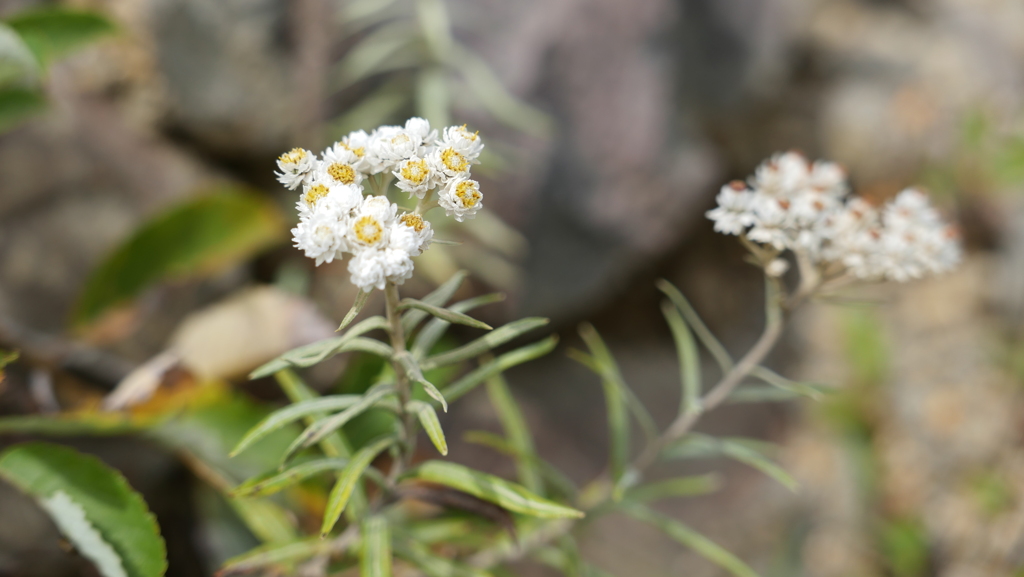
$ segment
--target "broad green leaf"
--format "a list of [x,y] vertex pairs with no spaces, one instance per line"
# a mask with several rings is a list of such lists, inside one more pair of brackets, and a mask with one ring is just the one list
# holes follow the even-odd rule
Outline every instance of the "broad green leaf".
[[721,485],[721,478],[716,474],[705,474],[701,475],[680,477],[636,487],[628,491],[625,495],[625,500],[634,502],[643,503],[671,497],[685,497],[703,495],[717,491]]
[[355,298],[353,305],[346,314],[336,331],[340,331],[346,327],[350,322],[356,318],[365,306],[366,303],[370,294],[368,291],[359,290]]
[[394,542],[394,550],[397,557],[405,560],[420,570],[428,577],[491,577],[491,575],[483,570],[472,567],[435,554],[427,546],[412,540],[406,539]]
[[402,300],[398,308],[400,310],[413,309],[423,311],[430,315],[448,322],[488,330],[493,330],[490,326],[465,314],[450,309],[432,305],[418,300],[406,298]]
[[15,87],[0,88],[0,133],[5,132],[40,112],[46,109],[47,103],[45,96],[39,90]]
[[448,386],[442,392],[446,399],[453,401],[467,393],[493,375],[502,373],[515,366],[533,360],[551,352],[557,344],[558,340],[557,335],[552,335],[544,339],[503,354],[479,367]]
[[298,402],[271,413],[245,435],[228,456],[233,457],[267,435],[302,418],[334,412],[352,407],[364,398],[360,395],[333,395]]
[[517,460],[529,461],[549,487],[562,495],[569,497],[578,494],[578,489],[574,482],[570,479],[555,466],[545,461],[535,454],[524,454],[518,451],[504,438],[495,434],[483,431],[469,431],[462,436],[466,442],[485,446]]
[[394,393],[394,386],[388,383],[383,383],[374,386],[363,395],[358,402],[341,412],[319,420],[308,426],[290,446],[286,451],[282,462],[286,462],[297,450],[310,446],[319,442],[328,435],[337,430],[353,418],[364,412],[385,397]]
[[141,227],[93,271],[78,302],[73,319],[78,326],[88,323],[113,306],[126,302],[154,283],[164,280],[205,275],[242,261],[285,239],[285,223],[276,206],[256,193],[247,190],[227,188],[192,199],[158,216]]
[[326,471],[343,469],[348,463],[348,458],[334,458],[328,457],[305,462],[294,466],[283,471],[274,471],[252,478],[230,491],[230,495],[236,497],[245,497],[270,495],[319,473]]
[[440,403],[444,411],[447,412],[447,402],[443,394],[431,383],[425,379],[421,370],[420,366],[409,352],[404,351],[393,358],[399,363],[405,372],[406,376],[412,381],[421,385],[426,393],[432,398]]
[[361,527],[362,531],[361,569],[360,573],[361,577],[390,577],[392,573],[391,568],[391,539],[387,518],[379,513],[369,517],[364,520]]
[[0,477],[36,499],[50,515],[61,530],[85,556],[94,561],[104,577],[161,577],[167,569],[166,550],[154,517],[143,500],[128,484],[122,475],[91,456],[84,455],[70,448],[46,443],[34,442],[15,446],[0,454]]
[[319,363],[336,354],[354,350],[360,350],[388,358],[393,354],[390,346],[375,340],[359,338],[362,334],[375,330],[387,329],[387,320],[380,316],[375,316],[364,320],[351,327],[345,334],[308,344],[289,351],[256,369],[249,375],[250,379],[261,378],[290,367],[308,367]]
[[57,58],[83,45],[115,31],[115,26],[103,16],[95,12],[53,7],[20,12],[8,18],[5,22],[17,32],[43,65],[47,65]]
[[287,543],[274,543],[262,546],[227,560],[218,572],[217,576],[239,573],[250,573],[256,570],[269,566],[299,561],[330,552],[334,545],[329,541],[316,537]]
[[650,524],[660,529],[668,536],[719,566],[737,577],[758,577],[756,572],[731,553],[694,530],[680,522],[652,511],[645,507],[637,505],[629,505],[622,508],[626,513],[636,519]]
[[437,415],[433,407],[429,403],[413,400],[406,405],[406,410],[416,414],[420,422],[428,436],[438,451],[443,455],[448,455],[448,446],[441,426]]
[[627,411],[627,401],[624,393],[625,383],[609,350],[593,326],[588,324],[582,324],[579,330],[580,334],[600,368],[608,418],[609,434],[609,464],[613,482],[617,484],[625,473],[629,457],[630,435],[630,424]]
[[517,470],[520,482],[529,490],[535,493],[544,493],[540,475],[535,465],[535,450],[533,440],[525,420],[504,378],[499,374],[488,379],[486,385],[490,400],[497,413],[509,443],[516,453],[524,457],[516,459]]
[[662,311],[670,327],[677,349],[677,355],[680,366],[680,375],[683,391],[680,410],[680,414],[689,413],[698,413],[702,411],[701,398],[702,388],[700,363],[696,343],[689,328],[677,309],[671,302],[665,301],[662,305]]
[[543,518],[583,518],[584,512],[547,500],[532,493],[523,487],[495,476],[480,472],[458,464],[444,461],[427,461],[417,468],[415,475],[419,479],[452,487],[498,505],[512,512]]
[[0,21],[0,88],[14,87],[25,88],[37,87],[41,73],[40,66],[33,53],[14,29]]
[[666,280],[660,279],[656,284],[658,289],[669,297],[682,314],[689,326],[715,359],[723,374],[727,373],[734,365],[733,361],[725,348],[709,329],[682,293],[673,285]]
[[[453,275],[450,279],[436,289],[420,300],[420,302],[437,307],[441,307],[447,303],[459,288],[464,280],[468,275],[467,271],[462,270]],[[402,316],[401,320],[405,335],[409,335],[428,315],[427,312],[417,309],[406,311]]]
[[424,371],[474,358],[514,339],[534,329],[549,324],[549,319],[534,317],[528,317],[507,324],[486,334],[460,347],[425,359],[420,365]]
[[[451,323],[439,318],[434,318],[427,323],[417,336],[412,349],[413,356],[417,359],[422,359],[428,354],[446,330],[450,327]],[[504,301],[505,295],[501,293],[493,293],[473,298],[456,303],[447,308],[453,311],[462,313],[487,304]]]
[[396,442],[394,436],[388,436],[372,442],[355,453],[343,471],[330,493],[321,529],[321,536],[326,537],[334,527],[345,508],[359,480],[375,458],[383,451]]

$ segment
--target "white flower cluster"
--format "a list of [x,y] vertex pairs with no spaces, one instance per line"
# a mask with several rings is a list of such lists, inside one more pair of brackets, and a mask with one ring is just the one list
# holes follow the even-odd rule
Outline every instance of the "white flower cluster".
[[[473,217],[482,206],[479,183],[471,179],[470,166],[477,163],[484,145],[478,135],[461,126],[447,127],[440,138],[425,119],[411,117],[404,126],[380,126],[369,134],[362,130],[353,132],[324,151],[319,158],[308,150],[296,148],[278,158],[278,180],[289,189],[303,189],[298,204],[300,223],[292,231],[295,245],[319,265],[352,253],[348,268],[353,283],[362,290],[383,289],[388,281],[400,284],[413,274],[412,258],[427,249],[433,237],[431,226],[421,215],[421,209],[429,206],[434,189],[438,191],[437,204],[458,221]],[[372,177],[384,191],[393,178],[399,189],[421,199],[420,208],[413,212],[399,214],[399,207],[382,194],[364,196],[364,180]]]
[[849,193],[845,172],[837,164],[821,161],[811,163],[798,152],[775,154],[759,166],[747,183],[736,181],[723,186],[717,198],[718,206],[707,213],[716,231],[727,234],[744,235],[750,240],[782,250],[792,250],[824,268],[839,267],[856,278],[904,281],[950,270],[959,262],[961,254],[959,239],[955,228],[945,223],[924,194],[914,189],[906,189],[879,209],[864,199]]

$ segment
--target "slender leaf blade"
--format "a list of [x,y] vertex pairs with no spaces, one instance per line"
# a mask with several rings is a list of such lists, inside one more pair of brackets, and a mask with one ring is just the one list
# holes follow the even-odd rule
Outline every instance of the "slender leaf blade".
[[666,280],[660,279],[656,284],[657,288],[669,297],[682,314],[689,326],[715,359],[723,374],[727,373],[733,367],[734,363],[731,357],[725,348],[709,329],[683,294],[673,285]]
[[511,392],[505,379],[499,374],[488,379],[486,384],[489,397],[492,405],[495,409],[501,422],[510,445],[519,457],[515,459],[520,482],[529,490],[536,493],[543,493],[543,485],[540,474],[535,466],[536,454],[532,437],[522,413]]
[[[422,359],[427,355],[451,324],[451,323],[439,318],[435,318],[430,320],[418,334],[411,350],[415,358]],[[505,297],[504,293],[493,293],[469,299],[454,304],[448,308],[453,311],[463,313],[487,304],[504,301]]]
[[269,434],[300,419],[349,408],[362,400],[362,395],[333,395],[335,396],[319,397],[305,401],[298,402],[273,412],[265,418],[245,435],[228,456],[234,456],[241,452]]
[[493,375],[502,373],[517,365],[533,360],[549,353],[554,349],[558,341],[557,335],[551,335],[546,338],[536,342],[505,353],[472,371],[448,386],[442,391],[446,399],[453,401],[469,392]]
[[421,480],[449,486],[500,506],[512,512],[543,518],[580,518],[584,516],[584,512],[545,499],[532,493],[522,486],[492,475],[473,470],[460,464],[436,460],[423,463],[416,471],[415,476]]
[[412,400],[406,406],[407,411],[415,413],[428,436],[435,447],[442,455],[448,455],[448,447],[444,433],[435,410],[430,404],[420,401]]
[[270,495],[322,472],[343,469],[348,463],[348,458],[339,458],[327,457],[302,463],[282,471],[274,471],[250,479],[230,491],[229,495],[235,497],[249,497]]
[[643,503],[673,497],[686,497],[704,495],[717,491],[721,485],[721,477],[714,473],[701,475],[679,477],[632,488],[625,495],[625,500],[639,503]]
[[321,528],[321,536],[326,537],[334,527],[345,508],[359,480],[375,458],[384,450],[394,443],[396,439],[391,435],[372,442],[355,453],[343,471],[328,497],[328,502]]
[[593,326],[588,324],[580,325],[579,332],[597,362],[602,374],[602,387],[606,403],[609,433],[609,464],[613,481],[617,484],[626,472],[629,455],[630,435],[630,425],[626,404],[626,396],[622,391],[626,386],[611,353]]
[[367,291],[359,290],[355,298],[353,305],[348,312],[340,324],[336,331],[340,331],[345,328],[348,324],[358,316],[364,307],[368,299],[370,293]]
[[[442,306],[449,301],[461,285],[464,280],[468,275],[468,271],[460,270],[447,281],[422,299],[419,301],[437,307]],[[405,334],[409,334],[428,316],[427,312],[418,309],[414,309],[405,312],[402,316],[401,321]]]
[[317,443],[327,436],[341,427],[355,417],[364,412],[386,396],[394,393],[394,386],[389,383],[383,383],[374,386],[363,395],[359,401],[343,411],[334,415],[317,421],[305,429],[286,451],[282,462],[287,462],[296,451]]
[[272,543],[254,549],[225,561],[217,575],[220,576],[238,573],[248,573],[264,567],[298,561],[311,558],[315,556],[329,552],[333,546],[331,542],[315,537],[287,543]]
[[436,306],[420,301],[413,299],[403,299],[399,306],[399,310],[412,309],[421,310],[435,317],[446,321],[450,323],[458,324],[488,330],[493,330],[489,325],[462,313],[446,308]]
[[473,341],[455,349],[425,359],[420,365],[421,369],[425,371],[476,357],[512,340],[532,330],[548,324],[550,319],[535,317],[528,317],[504,325]]
[[702,387],[701,380],[701,368],[696,343],[689,328],[677,309],[671,302],[665,301],[662,305],[662,311],[670,327],[677,349],[677,354],[680,365],[680,375],[683,393],[681,402],[680,413],[698,413],[702,411],[701,398]]
[[378,514],[368,517],[363,521],[362,526],[361,577],[392,577],[391,562],[392,556],[390,531],[387,518],[382,515]]

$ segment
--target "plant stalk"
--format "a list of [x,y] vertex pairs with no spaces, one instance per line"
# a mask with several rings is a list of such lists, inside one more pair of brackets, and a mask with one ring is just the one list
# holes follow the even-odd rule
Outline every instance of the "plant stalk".
[[398,309],[400,298],[397,285],[389,281],[385,288],[386,315],[389,325],[389,331],[391,343],[395,356],[391,361],[396,379],[396,390],[399,402],[399,417],[403,428],[404,438],[404,449],[389,473],[389,479],[393,481],[407,468],[410,463],[415,447],[417,433],[415,415],[406,410],[406,406],[411,398],[411,384],[401,363],[397,360],[398,356],[406,352],[406,340],[401,320],[401,315]]

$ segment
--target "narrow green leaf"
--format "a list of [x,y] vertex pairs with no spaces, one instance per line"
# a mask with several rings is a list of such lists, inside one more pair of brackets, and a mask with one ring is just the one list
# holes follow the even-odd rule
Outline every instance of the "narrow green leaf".
[[735,403],[785,402],[799,398],[803,395],[787,390],[781,389],[771,385],[758,385],[750,384],[748,385],[740,385],[732,392],[728,398],[728,402]]
[[306,428],[300,436],[290,445],[285,454],[282,463],[287,462],[296,451],[317,443],[331,433],[343,426],[353,418],[364,412],[386,396],[394,393],[394,386],[388,382],[372,386],[361,398],[358,402],[341,412],[315,422]]
[[[411,350],[415,359],[422,359],[427,355],[451,324],[451,323],[439,318],[434,318],[429,321],[419,333]],[[506,296],[502,293],[493,293],[473,298],[456,303],[447,308],[453,311],[463,313],[487,304],[503,301]]]
[[469,392],[481,383],[491,376],[502,373],[515,366],[533,360],[551,352],[557,344],[558,340],[557,335],[552,335],[544,339],[503,354],[479,367],[445,388],[443,392],[446,399],[453,401]]
[[[308,386],[293,370],[285,369],[274,374],[276,380],[291,402],[296,404],[320,398],[319,394]],[[338,430],[321,441],[321,450],[329,457],[349,457],[352,452],[351,444],[342,431]],[[310,415],[304,418],[304,422],[309,426],[319,419],[327,417],[328,413],[322,412]]]
[[516,458],[517,470],[520,482],[529,490],[535,493],[543,494],[543,486],[539,472],[534,465],[535,461],[535,450],[533,440],[525,420],[504,378],[499,374],[488,379],[486,384],[489,397],[492,405],[495,409],[504,429],[510,445],[517,453],[525,458]]
[[273,412],[265,418],[255,427],[248,432],[231,452],[229,456],[233,457],[267,435],[285,426],[303,418],[346,409],[356,404],[362,400],[362,395],[334,395],[298,402]]
[[731,553],[694,530],[680,522],[652,511],[645,507],[637,505],[623,506],[624,511],[635,519],[648,523],[660,529],[668,536],[724,569],[736,577],[758,577],[756,572]]
[[362,524],[361,577],[390,577],[392,573],[391,562],[392,557],[390,532],[387,517],[378,514],[366,518]]
[[398,308],[399,310],[414,309],[423,311],[437,318],[443,319],[448,322],[488,330],[493,330],[490,326],[465,314],[449,309],[431,305],[414,299],[407,298],[402,300]]
[[723,454],[753,467],[777,481],[791,491],[796,492],[799,487],[799,483],[783,469],[749,445],[731,439],[721,439],[721,447]]
[[155,520],[142,498],[130,487],[122,475],[93,457],[59,445],[35,442],[13,446],[0,454],[0,477],[36,499],[83,555],[94,561],[105,577],[161,577],[167,569],[166,549]]
[[[652,442],[660,435],[653,418],[636,395],[624,382],[619,382],[620,389],[625,396],[631,413],[645,435],[647,441]],[[605,376],[621,378],[616,367],[612,372],[604,371],[595,358],[591,355],[575,349],[568,349],[567,356],[583,365],[600,377]]]
[[630,424],[627,411],[626,397],[623,391],[625,383],[609,350],[593,326],[588,324],[582,324],[579,329],[579,333],[597,362],[602,374],[602,386],[606,403],[609,431],[609,465],[613,482],[617,483],[625,474],[629,456],[630,436]]
[[[467,271],[461,270],[454,275],[447,281],[422,299],[419,301],[436,307],[444,306],[451,298],[461,285],[464,280],[468,275]],[[414,329],[428,316],[427,312],[417,309],[406,311],[402,316],[401,320],[405,335],[411,334]]]
[[326,471],[343,469],[348,463],[348,458],[333,458],[327,457],[306,462],[287,469],[282,472],[274,471],[250,479],[232,490],[229,494],[234,497],[246,497],[270,495],[319,473]]
[[445,436],[434,408],[429,403],[413,400],[406,405],[406,411],[415,413],[428,436],[438,451],[443,455],[448,455],[448,447]]
[[701,378],[701,368],[696,343],[689,328],[677,309],[671,302],[665,300],[662,304],[662,311],[670,327],[677,349],[677,355],[680,365],[680,374],[683,393],[681,402],[680,413],[698,413],[702,411],[701,398],[702,387]]
[[420,364],[421,369],[425,371],[476,357],[512,340],[534,329],[549,324],[549,319],[534,317],[528,317],[507,324],[494,330],[479,338],[453,350],[429,357]]
[[723,374],[727,373],[735,364],[725,348],[709,329],[683,294],[673,285],[666,280],[660,279],[656,284],[657,288],[669,297],[682,314],[689,326],[715,359]]
[[253,534],[264,543],[285,543],[294,541],[298,536],[294,526],[294,519],[291,513],[273,501],[261,498],[229,498],[229,504]]
[[571,497],[578,493],[578,489],[574,482],[570,479],[556,467],[537,456],[520,453],[504,438],[496,434],[484,431],[469,431],[463,435],[463,440],[469,443],[485,446],[514,459],[529,461],[539,473],[542,479],[548,486],[563,496]]
[[249,573],[268,566],[283,564],[300,561],[331,552],[333,542],[323,540],[317,537],[286,543],[273,543],[256,548],[241,555],[228,559],[217,573],[217,577],[237,573]]
[[396,439],[391,435],[372,442],[355,453],[345,468],[329,494],[327,506],[321,529],[321,536],[326,537],[334,527],[345,508],[359,480],[375,458],[383,451],[394,443]]
[[431,244],[446,246],[460,246],[463,244],[461,241],[457,241],[442,239],[435,238],[431,240]]
[[426,546],[413,540],[405,539],[394,542],[394,550],[397,557],[405,560],[416,567],[428,577],[493,577],[489,573],[435,554]]
[[431,383],[425,379],[418,363],[409,352],[402,352],[393,358],[399,362],[409,379],[421,385],[426,393],[432,398],[440,403],[444,411],[447,412],[447,402],[443,394]]
[[115,31],[115,27],[111,21],[96,12],[50,7],[19,12],[6,19],[6,23],[17,32],[43,65],[47,65],[57,58],[83,45]]
[[109,308],[127,301],[158,281],[207,275],[248,259],[272,245],[284,241],[286,230],[284,220],[276,205],[256,192],[235,188],[221,189],[217,192],[200,195],[161,214],[141,227],[93,271],[78,301],[73,320],[76,325],[82,325],[94,320]]
[[380,316],[375,316],[364,320],[351,327],[344,335],[321,340],[289,351],[256,369],[249,375],[250,379],[261,378],[290,367],[308,367],[319,363],[336,354],[354,350],[360,350],[388,358],[392,353],[391,347],[379,341],[359,338],[361,335],[374,330],[382,330],[387,328],[387,320]]
[[357,317],[364,307],[368,299],[370,292],[361,290],[359,290],[356,295],[353,305],[347,313],[336,331],[340,331],[346,327],[349,323]]
[[751,372],[751,376],[759,379],[768,384],[777,388],[794,394],[810,398],[814,400],[821,400],[825,395],[834,390],[833,388],[823,385],[794,381],[782,376],[775,372],[763,366],[757,366]]
[[628,491],[624,498],[628,501],[643,503],[671,497],[686,497],[704,495],[717,491],[721,485],[721,480],[719,475],[711,473],[702,475],[680,477],[636,487]]
[[491,475],[474,470],[459,464],[442,461],[426,461],[416,470],[415,475],[419,479],[452,487],[498,505],[512,512],[543,518],[583,518],[584,512],[547,500],[532,493],[522,486]]

